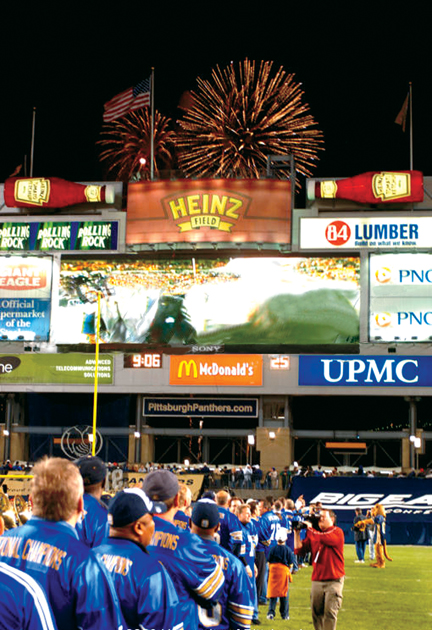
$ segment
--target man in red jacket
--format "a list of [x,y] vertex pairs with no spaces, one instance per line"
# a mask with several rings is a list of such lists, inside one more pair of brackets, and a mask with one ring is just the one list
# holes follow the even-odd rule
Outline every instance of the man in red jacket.
[[294,530],[295,553],[302,556],[310,552],[313,569],[312,573],[311,606],[313,622],[315,630],[335,630],[337,622],[337,615],[342,603],[342,594],[344,579],[344,557],[343,553],[344,543],[343,531],[335,525],[336,517],[333,511],[322,510],[318,523],[320,531],[314,529],[311,522],[305,521],[308,530],[306,539],[301,543],[299,530]]

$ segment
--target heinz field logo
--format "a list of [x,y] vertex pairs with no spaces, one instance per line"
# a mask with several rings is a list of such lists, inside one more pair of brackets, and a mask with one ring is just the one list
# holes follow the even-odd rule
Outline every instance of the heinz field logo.
[[241,194],[224,191],[216,193],[199,190],[193,193],[179,193],[174,196],[163,198],[162,203],[165,212],[176,224],[180,232],[187,232],[204,228],[209,228],[229,233],[237,223],[239,219],[244,217],[251,199]]
[[240,385],[251,386],[262,386],[262,355],[201,355],[193,357],[181,355],[172,355],[170,361],[170,385],[219,385],[236,386]]

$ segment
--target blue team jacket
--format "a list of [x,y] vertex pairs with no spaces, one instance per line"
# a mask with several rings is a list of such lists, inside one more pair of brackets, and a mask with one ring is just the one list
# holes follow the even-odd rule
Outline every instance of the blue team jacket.
[[59,630],[115,630],[125,627],[117,597],[111,579],[104,566],[91,549],[78,540],[76,530],[66,522],[52,522],[33,516],[25,525],[8,531],[0,538],[0,559],[6,563],[23,571],[31,576],[44,588]]

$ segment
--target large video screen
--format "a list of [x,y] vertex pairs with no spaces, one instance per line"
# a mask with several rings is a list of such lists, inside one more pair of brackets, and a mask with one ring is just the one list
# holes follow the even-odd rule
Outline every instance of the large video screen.
[[97,312],[97,293],[101,294],[101,315],[100,338],[104,343],[129,343],[175,345],[209,344],[238,345],[347,344],[359,341],[360,258],[227,257],[214,259],[193,257],[156,259],[118,258],[114,259],[64,259],[61,265],[60,301],[55,336],[56,342],[64,344],[91,343],[95,340]]

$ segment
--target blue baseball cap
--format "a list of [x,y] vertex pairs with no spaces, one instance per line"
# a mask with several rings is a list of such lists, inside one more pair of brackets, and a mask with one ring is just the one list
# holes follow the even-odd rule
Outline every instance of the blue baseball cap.
[[111,526],[116,527],[123,527],[136,521],[146,514],[160,514],[166,512],[167,508],[164,503],[156,502],[151,501],[145,493],[140,488],[131,488],[120,492],[113,498],[110,504],[108,512],[108,521]]
[[96,484],[105,480],[107,473],[107,468],[104,462],[99,457],[87,455],[89,456],[84,456],[78,459],[74,462],[78,467],[83,478],[84,486]]
[[215,502],[209,499],[201,499],[200,501],[196,502],[193,508],[191,517],[192,523],[203,529],[210,529],[215,527],[218,525],[220,518],[218,507]]

